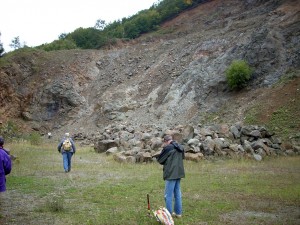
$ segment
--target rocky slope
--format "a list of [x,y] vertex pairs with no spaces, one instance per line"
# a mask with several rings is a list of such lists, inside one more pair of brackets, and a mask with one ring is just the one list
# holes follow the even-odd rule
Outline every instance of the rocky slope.
[[[208,115],[216,115],[216,122],[234,123],[243,121],[248,110],[255,105],[267,103],[268,107],[263,107],[266,113],[272,113],[272,106],[279,102],[275,90],[281,90],[280,99],[283,103],[276,106],[281,108],[286,101],[293,101],[299,105],[299,72],[300,62],[299,58],[300,48],[300,3],[295,0],[227,0],[212,0],[182,14],[162,25],[157,32],[150,33],[130,42],[120,42],[111,48],[103,50],[75,50],[51,52],[25,51],[3,57],[0,70],[1,83],[0,98],[0,120],[4,123],[9,119],[13,119],[24,129],[37,130],[43,133],[51,131],[56,137],[67,131],[76,134],[81,133],[90,137],[96,135],[98,130],[110,124],[130,125],[136,127],[147,124],[154,124],[164,128],[180,124],[194,124],[207,121]],[[230,91],[226,85],[225,70],[234,59],[245,59],[255,70],[248,88],[239,92]],[[287,74],[294,74],[294,82],[285,88],[272,86]],[[299,111],[294,115],[299,117]]]

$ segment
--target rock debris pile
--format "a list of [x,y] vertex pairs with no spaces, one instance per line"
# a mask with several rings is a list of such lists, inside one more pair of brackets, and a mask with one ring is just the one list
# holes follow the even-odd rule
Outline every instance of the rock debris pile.
[[162,138],[166,135],[172,135],[174,140],[183,145],[186,153],[186,160],[197,161],[219,157],[226,158],[245,158],[254,159],[259,161],[268,156],[283,156],[298,155],[300,152],[300,147],[291,145],[283,146],[281,139],[276,137],[275,133],[267,129],[263,126],[234,124],[235,125],[220,124],[216,125],[204,126],[199,125],[195,126],[189,125],[177,125],[171,128],[166,129],[153,125],[146,125],[138,127],[134,127],[126,125],[110,125],[105,128],[94,137],[94,148],[96,152],[101,153],[112,154],[115,160],[121,162],[142,163],[155,161],[162,148]]

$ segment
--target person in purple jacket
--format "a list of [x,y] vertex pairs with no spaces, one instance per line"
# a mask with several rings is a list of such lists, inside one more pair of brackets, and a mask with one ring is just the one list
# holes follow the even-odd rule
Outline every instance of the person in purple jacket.
[[5,192],[6,190],[6,175],[8,175],[11,171],[12,164],[11,163],[11,159],[8,153],[8,151],[3,148],[4,142],[4,138],[2,137],[0,137],[0,192]]

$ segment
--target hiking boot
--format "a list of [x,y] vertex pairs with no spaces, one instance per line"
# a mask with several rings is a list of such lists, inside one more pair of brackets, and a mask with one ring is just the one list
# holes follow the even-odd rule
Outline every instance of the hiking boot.
[[177,214],[173,212],[172,215],[172,216],[177,218],[181,218],[183,216],[181,214]]

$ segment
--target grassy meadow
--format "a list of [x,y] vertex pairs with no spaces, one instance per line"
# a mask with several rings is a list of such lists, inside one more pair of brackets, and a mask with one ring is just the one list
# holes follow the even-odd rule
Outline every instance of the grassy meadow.
[[[108,224],[158,224],[154,218],[147,215],[147,194],[150,195],[151,209],[157,209],[164,204],[163,194],[164,190],[164,182],[162,178],[162,167],[158,163],[140,164],[121,164],[114,161],[111,156],[95,153],[92,148],[79,146],[76,154],[73,158],[73,167],[71,173],[64,173],[61,156],[56,149],[57,143],[49,143],[37,146],[25,142],[6,145],[17,158],[13,163],[13,170],[7,177],[7,192],[1,196],[0,224],[54,224],[58,225],[75,224],[89,224],[93,225]],[[295,157],[289,157],[267,158],[260,162],[249,160],[222,160],[194,162],[185,161],[186,178],[182,180],[183,210],[183,218],[175,219],[175,224],[193,225],[200,224],[300,224],[300,156]]]

